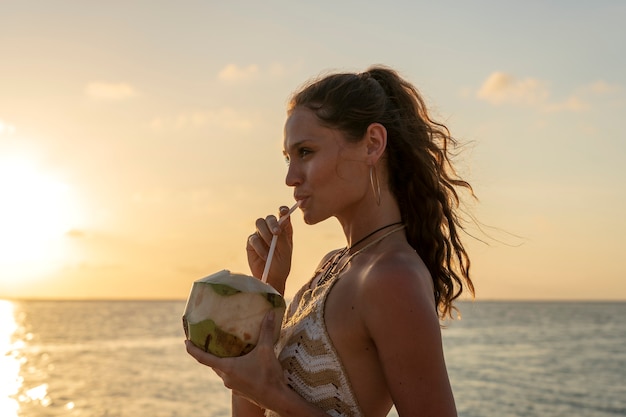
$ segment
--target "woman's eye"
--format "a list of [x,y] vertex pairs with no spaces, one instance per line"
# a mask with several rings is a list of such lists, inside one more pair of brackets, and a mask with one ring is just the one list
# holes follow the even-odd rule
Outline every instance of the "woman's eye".
[[[294,155],[291,156],[301,159],[305,158],[314,152],[311,149],[307,148],[298,148]],[[287,153],[286,153],[284,153],[285,163],[290,166],[291,158]]]

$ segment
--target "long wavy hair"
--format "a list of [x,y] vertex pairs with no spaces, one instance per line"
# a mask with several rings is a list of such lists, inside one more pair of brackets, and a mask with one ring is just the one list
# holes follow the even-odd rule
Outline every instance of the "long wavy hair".
[[386,154],[389,187],[397,201],[406,227],[408,242],[422,258],[430,272],[434,286],[434,297],[440,317],[452,316],[453,302],[466,288],[474,295],[474,287],[470,277],[470,259],[459,236],[463,226],[458,215],[460,201],[458,190],[464,189],[474,195],[471,185],[458,176],[451,161],[451,149],[458,144],[445,125],[431,119],[424,101],[417,89],[392,69],[382,66],[374,66],[362,73],[341,73],[329,75],[311,82],[293,95],[288,106],[289,112],[298,107],[305,107],[313,111],[324,126],[341,130],[349,141],[362,141],[369,124],[380,123],[386,128],[388,136]]

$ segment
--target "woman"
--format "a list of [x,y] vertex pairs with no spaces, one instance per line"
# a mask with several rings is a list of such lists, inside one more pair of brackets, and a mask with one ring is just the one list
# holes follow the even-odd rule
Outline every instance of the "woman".
[[[271,313],[266,317],[258,345],[251,353],[239,358],[219,359],[187,344],[188,352],[202,363],[213,368],[233,392],[233,415],[240,417],[269,415],[292,416],[386,416],[393,404],[401,416],[456,416],[456,410],[443,356],[439,319],[452,314],[452,303],[466,286],[473,293],[469,272],[470,261],[458,235],[460,224],[456,212],[459,202],[457,188],[472,190],[468,183],[458,178],[449,160],[449,146],[455,144],[446,127],[431,120],[417,90],[390,68],[377,66],[359,74],[333,74],[311,83],[291,98],[285,127],[284,152],[289,165],[286,181],[293,191],[307,224],[314,224],[334,216],[341,223],[348,245],[326,255],[312,278],[295,296],[286,313],[275,354],[271,332],[274,318]],[[279,226],[274,215],[256,221],[256,232],[248,238],[247,249],[252,275],[261,277],[272,236],[278,234],[278,243],[267,281],[282,293],[291,267],[292,228],[288,219]]]

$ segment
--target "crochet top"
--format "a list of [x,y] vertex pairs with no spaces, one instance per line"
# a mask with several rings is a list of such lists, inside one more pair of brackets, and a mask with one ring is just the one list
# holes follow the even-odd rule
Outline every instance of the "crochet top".
[[[307,284],[295,295],[283,320],[280,338],[276,346],[279,360],[283,368],[288,385],[307,401],[318,406],[332,416],[340,417],[358,417],[363,416],[342,363],[332,343],[325,324],[324,315],[325,302],[330,291],[338,279],[335,275],[331,279],[312,289]],[[266,416],[274,417],[278,414],[268,410]]]
[[[349,255],[350,247],[337,251],[316,273],[309,283],[301,288],[294,297],[284,317],[280,336],[275,348],[289,386],[307,401],[318,406],[331,416],[338,417],[361,417],[363,414],[358,404],[344,367],[327,331],[324,314],[327,297],[343,270],[355,256],[394,233],[405,228],[405,224],[393,223],[376,230],[364,238],[368,238],[379,231],[392,226],[398,226]],[[271,417],[279,416],[274,412],[267,409],[266,416]],[[321,273],[317,286],[311,288],[313,281]],[[345,260],[342,266],[338,266],[341,260]],[[361,239],[357,244],[365,240]]]

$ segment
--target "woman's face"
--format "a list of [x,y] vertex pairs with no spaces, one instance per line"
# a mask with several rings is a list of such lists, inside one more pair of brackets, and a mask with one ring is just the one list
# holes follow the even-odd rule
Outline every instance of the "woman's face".
[[340,131],[322,126],[313,112],[306,108],[298,107],[291,112],[285,124],[284,152],[289,164],[286,180],[286,184],[294,188],[294,198],[300,202],[300,208],[304,214],[304,221],[308,224],[314,224],[333,216],[340,218],[348,216],[365,197],[369,186],[369,168],[364,160],[363,145],[348,142]]

